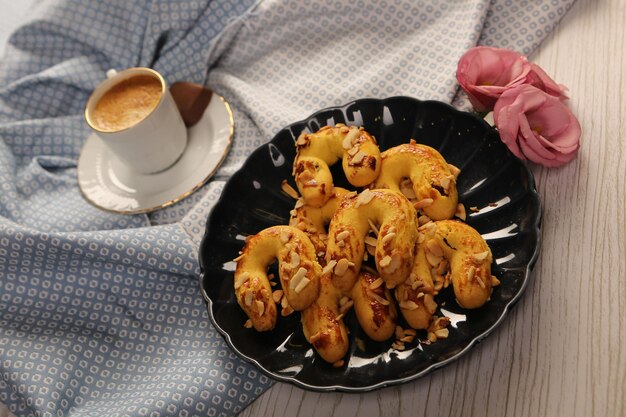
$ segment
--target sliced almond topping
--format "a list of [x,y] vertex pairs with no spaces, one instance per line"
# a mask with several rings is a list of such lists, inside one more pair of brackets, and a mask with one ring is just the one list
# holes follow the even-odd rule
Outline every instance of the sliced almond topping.
[[397,341],[393,343],[391,345],[393,349],[401,351],[406,349],[404,343]]
[[291,256],[291,260],[290,265],[294,268],[298,267],[300,264],[300,257],[298,253],[294,251],[293,250],[290,254]]
[[485,289],[486,287],[486,286],[482,278],[478,275],[476,275],[477,282],[478,282],[481,288]]
[[297,180],[302,181],[300,182],[305,182],[315,177],[315,172],[311,170],[307,169],[303,171],[297,176]]
[[443,259],[441,256],[437,256],[429,252],[426,252],[426,258],[429,264],[433,267],[437,267],[439,264]]
[[419,243],[423,243],[425,240],[426,236],[422,233],[418,232],[417,241]]
[[391,240],[396,236],[396,233],[387,233],[382,239],[382,241],[383,245],[390,241]]
[[473,259],[479,262],[480,262],[484,261],[487,257],[489,253],[488,251],[484,251],[484,252],[473,254]]
[[237,262],[243,258],[245,256],[242,254],[232,260],[233,262]]
[[367,155],[366,153],[360,150],[351,158],[350,163],[352,165],[356,165],[360,164]]
[[337,241],[341,241],[349,237],[350,235],[350,231],[346,230],[343,231],[337,234],[336,239]]
[[447,191],[449,189],[450,183],[450,178],[446,177],[445,177],[440,182],[442,188]]
[[309,341],[309,343],[313,344],[319,340],[321,339],[322,335],[321,331],[310,336]]
[[332,260],[327,263],[327,265],[323,268],[322,273],[322,274],[326,274],[333,270],[333,269],[337,263],[337,261],[336,260]]
[[298,145],[302,146],[308,144],[310,141],[307,134],[303,132],[300,135],[297,139],[296,141],[296,145]]
[[248,291],[245,293],[244,300],[244,304],[249,307],[253,306],[252,305],[253,298],[254,294],[252,291]]
[[341,306],[345,305],[349,300],[350,302],[350,298],[346,296],[343,296],[339,301],[339,305]]
[[345,150],[352,148],[354,140],[357,139],[360,134],[360,130],[356,128],[350,128],[350,130],[343,139],[342,146]]
[[337,242],[337,246],[340,248],[344,248],[345,246],[346,245],[344,240],[341,240]]
[[334,270],[335,275],[339,276],[343,276],[350,266],[354,266],[354,264],[347,259],[343,258],[338,261],[336,266]]
[[434,299],[434,297],[430,294],[425,294],[423,304],[424,302],[424,306],[429,313],[433,315],[436,310],[437,306],[437,304]]
[[368,218],[368,223],[371,229],[374,233],[377,237],[379,233],[379,229],[376,226],[372,221],[372,220]]
[[244,324],[244,327],[248,329],[252,328],[253,326],[252,321],[249,319],[248,318]]
[[409,299],[409,295],[408,291],[404,290],[405,291],[400,291],[396,292],[396,297],[400,297],[396,299],[399,303],[399,301],[407,300]]
[[418,292],[417,297],[416,295],[416,300],[418,300],[426,295],[422,292]]
[[377,244],[377,239],[371,236],[366,236],[364,241],[366,245],[369,245],[375,247]]
[[424,284],[424,282],[420,280],[416,280],[411,283],[411,288],[414,290],[423,286]]
[[444,177],[441,181],[441,186],[444,190],[448,191],[450,188],[450,184],[454,184],[454,182],[453,182],[455,178],[454,175],[449,175],[451,176]]
[[432,221],[429,217],[425,215],[422,215],[418,217],[418,223],[421,227],[422,226],[426,224],[431,222]]
[[428,332],[427,335],[427,339],[432,343],[436,342],[437,338],[436,334],[433,332]]
[[286,306],[288,307],[283,307],[281,311],[281,316],[284,317],[285,317],[293,313],[294,311],[292,307],[290,306]]
[[358,196],[355,204],[355,208],[356,208],[362,205],[366,205],[374,198],[376,194],[372,192],[372,191],[368,189],[364,189]]
[[455,216],[461,219],[462,220],[466,220],[466,213],[464,205],[461,203],[460,202],[457,206],[456,213],[455,211]]
[[377,278],[377,279],[372,282],[369,286],[369,288],[373,290],[380,287],[384,282],[382,278],[380,277]]
[[500,285],[500,280],[496,277],[493,274],[491,277],[491,285],[494,287]]
[[288,302],[287,297],[283,296],[281,300],[281,307],[284,309],[290,306]]
[[385,268],[385,272],[390,274],[396,271],[402,264],[402,262],[401,257],[396,254],[396,255],[392,256],[389,265]]
[[318,183],[315,179],[311,179],[311,180],[305,182],[304,184],[307,186],[314,186],[318,185]]
[[390,226],[387,230],[387,233],[394,233],[396,232],[396,228],[394,226]]
[[447,273],[449,264],[448,263],[445,259],[441,261],[437,267],[437,271],[436,269],[437,274],[442,275],[446,273]]
[[289,283],[290,290],[291,289],[295,289],[300,283],[302,279],[304,279],[307,272],[307,269],[303,267],[300,267],[297,272],[293,275]]
[[265,310],[265,306],[263,302],[264,301],[257,300],[256,303],[257,313],[258,311],[259,316],[262,316]]
[[275,290],[272,294],[272,298],[275,303],[280,303],[281,300],[284,294],[283,290],[277,289],[279,290]]
[[372,291],[368,290],[367,293],[369,297],[370,298],[375,301],[381,304],[381,305],[385,305],[385,306],[390,304],[390,302],[386,299],[382,297],[376,293]]
[[443,257],[444,253],[441,247],[436,240],[432,239],[426,243],[426,247],[429,252],[435,256],[439,257]]
[[287,181],[288,180],[282,180],[281,185],[281,189],[292,198],[297,199],[300,197],[298,193]]
[[250,279],[250,274],[246,272],[243,272],[236,277],[234,285],[235,290],[239,289],[242,285]]
[[426,234],[426,235],[431,236],[435,233],[436,229],[436,224],[433,222],[428,222],[418,227],[418,231],[419,231]]
[[409,336],[405,336],[399,339],[399,341],[407,343],[409,343],[413,342],[414,338],[414,336],[413,336],[407,335]]
[[460,174],[461,170],[455,166],[451,164],[448,164],[450,171],[455,178]]
[[401,309],[410,310],[414,310],[418,308],[420,306],[414,302],[410,300],[404,300],[400,302],[399,305]]
[[304,202],[303,198],[298,198],[298,199],[295,204],[294,209],[296,209],[296,210],[304,206]]
[[340,306],[340,312],[341,314],[345,314],[354,304],[354,301],[352,300],[348,300],[346,303]]
[[432,205],[434,201],[432,198],[425,198],[423,199],[418,201],[413,204],[415,208],[419,210],[420,209],[428,207]]
[[405,336],[405,331],[401,326],[397,325],[396,326],[395,331],[395,335],[396,339],[399,339]]
[[381,267],[385,267],[389,265],[391,265],[390,264],[392,260],[391,256],[387,255],[382,259],[380,260],[379,264]]
[[467,273],[467,281],[470,282],[472,281],[476,271],[476,269],[474,266],[470,266]]
[[352,157],[359,152],[359,148],[360,149],[358,145],[355,145],[347,151],[348,155]]
[[298,294],[310,283],[310,279],[309,279],[305,277],[303,278],[302,278],[295,288],[295,292]]
[[446,328],[442,328],[444,329],[439,329],[434,332],[438,339],[444,339],[448,338],[449,334],[449,330]]

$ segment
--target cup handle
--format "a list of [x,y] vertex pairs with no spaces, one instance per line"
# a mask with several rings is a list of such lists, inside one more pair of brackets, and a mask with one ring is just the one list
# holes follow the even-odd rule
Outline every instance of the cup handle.
[[116,75],[117,75],[117,71],[114,69],[110,69],[106,71],[106,76],[108,80]]

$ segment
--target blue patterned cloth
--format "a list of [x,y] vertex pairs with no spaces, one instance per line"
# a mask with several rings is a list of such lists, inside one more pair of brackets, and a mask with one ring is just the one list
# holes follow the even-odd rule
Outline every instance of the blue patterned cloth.
[[[326,106],[338,105],[357,98],[402,95],[453,102],[459,107],[467,107],[453,76],[457,60],[466,49],[478,43],[511,48],[527,54],[534,50],[571,6],[574,0],[552,1],[472,0],[448,2],[420,0],[348,1],[163,0],[107,1],[50,0],[39,3],[23,26],[12,35],[0,64],[0,401],[17,416],[172,416],[233,416],[271,385],[271,381],[232,353],[211,325],[199,289],[197,252],[207,215],[219,196],[225,180],[237,170],[248,155],[282,127]],[[124,216],[105,212],[86,204],[77,188],[76,161],[88,131],[81,114],[90,91],[103,79],[106,70],[140,65],[158,69],[170,83],[181,80],[206,83],[234,106],[236,136],[230,154],[212,182],[184,201],[151,215]]]

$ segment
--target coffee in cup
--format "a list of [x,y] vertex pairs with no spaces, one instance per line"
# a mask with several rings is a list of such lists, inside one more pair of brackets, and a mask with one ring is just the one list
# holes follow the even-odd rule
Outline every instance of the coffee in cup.
[[187,131],[181,116],[164,79],[159,73],[149,68],[137,67],[118,72],[113,71],[110,77],[99,85],[94,91],[86,104],[85,117],[87,123],[115,157],[130,169],[140,173],[147,174],[158,172],[168,168],[181,156],[186,146],[187,138]]
[[96,104],[91,115],[92,122],[100,131],[113,132],[126,129],[141,121],[155,109],[163,95],[162,86],[158,79],[144,75],[137,75],[121,82],[105,92]]

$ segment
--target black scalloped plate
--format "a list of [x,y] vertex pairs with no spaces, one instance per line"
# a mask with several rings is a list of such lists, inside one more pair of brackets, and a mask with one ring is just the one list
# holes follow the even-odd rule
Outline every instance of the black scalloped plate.
[[[482,120],[469,113],[458,111],[445,103],[402,97],[383,99],[361,99],[343,106],[321,110],[308,118],[284,128],[268,143],[255,150],[242,167],[227,183],[218,202],[210,214],[200,250],[201,288],[207,301],[209,315],[216,328],[239,356],[253,363],[269,376],[310,390],[360,392],[413,380],[458,358],[490,333],[502,321],[510,307],[518,300],[527,284],[539,250],[541,209],[532,174],[527,167],[514,157],[501,142],[496,131]],[[409,343],[405,351],[392,350],[391,342],[372,342],[360,329],[352,312],[345,320],[350,330],[350,348],[343,367],[336,368],[320,359],[303,337],[298,313],[279,318],[277,327],[272,332],[260,333],[243,327],[246,317],[235,300],[233,286],[234,259],[243,246],[245,237],[272,225],[287,224],[294,201],[281,192],[281,180],[288,179],[292,185],[291,172],[295,151],[294,140],[305,128],[312,132],[326,124],[361,125],[376,137],[382,150],[408,142],[410,138],[438,149],[448,161],[462,170],[457,183],[460,199],[467,209],[467,223],[479,231],[488,242],[494,255],[492,271],[502,282],[494,291],[491,301],[479,310],[466,311],[457,306],[450,287],[437,296],[441,309],[438,313],[452,317],[449,338],[433,344]],[[335,184],[347,186],[338,170],[334,169]]]

